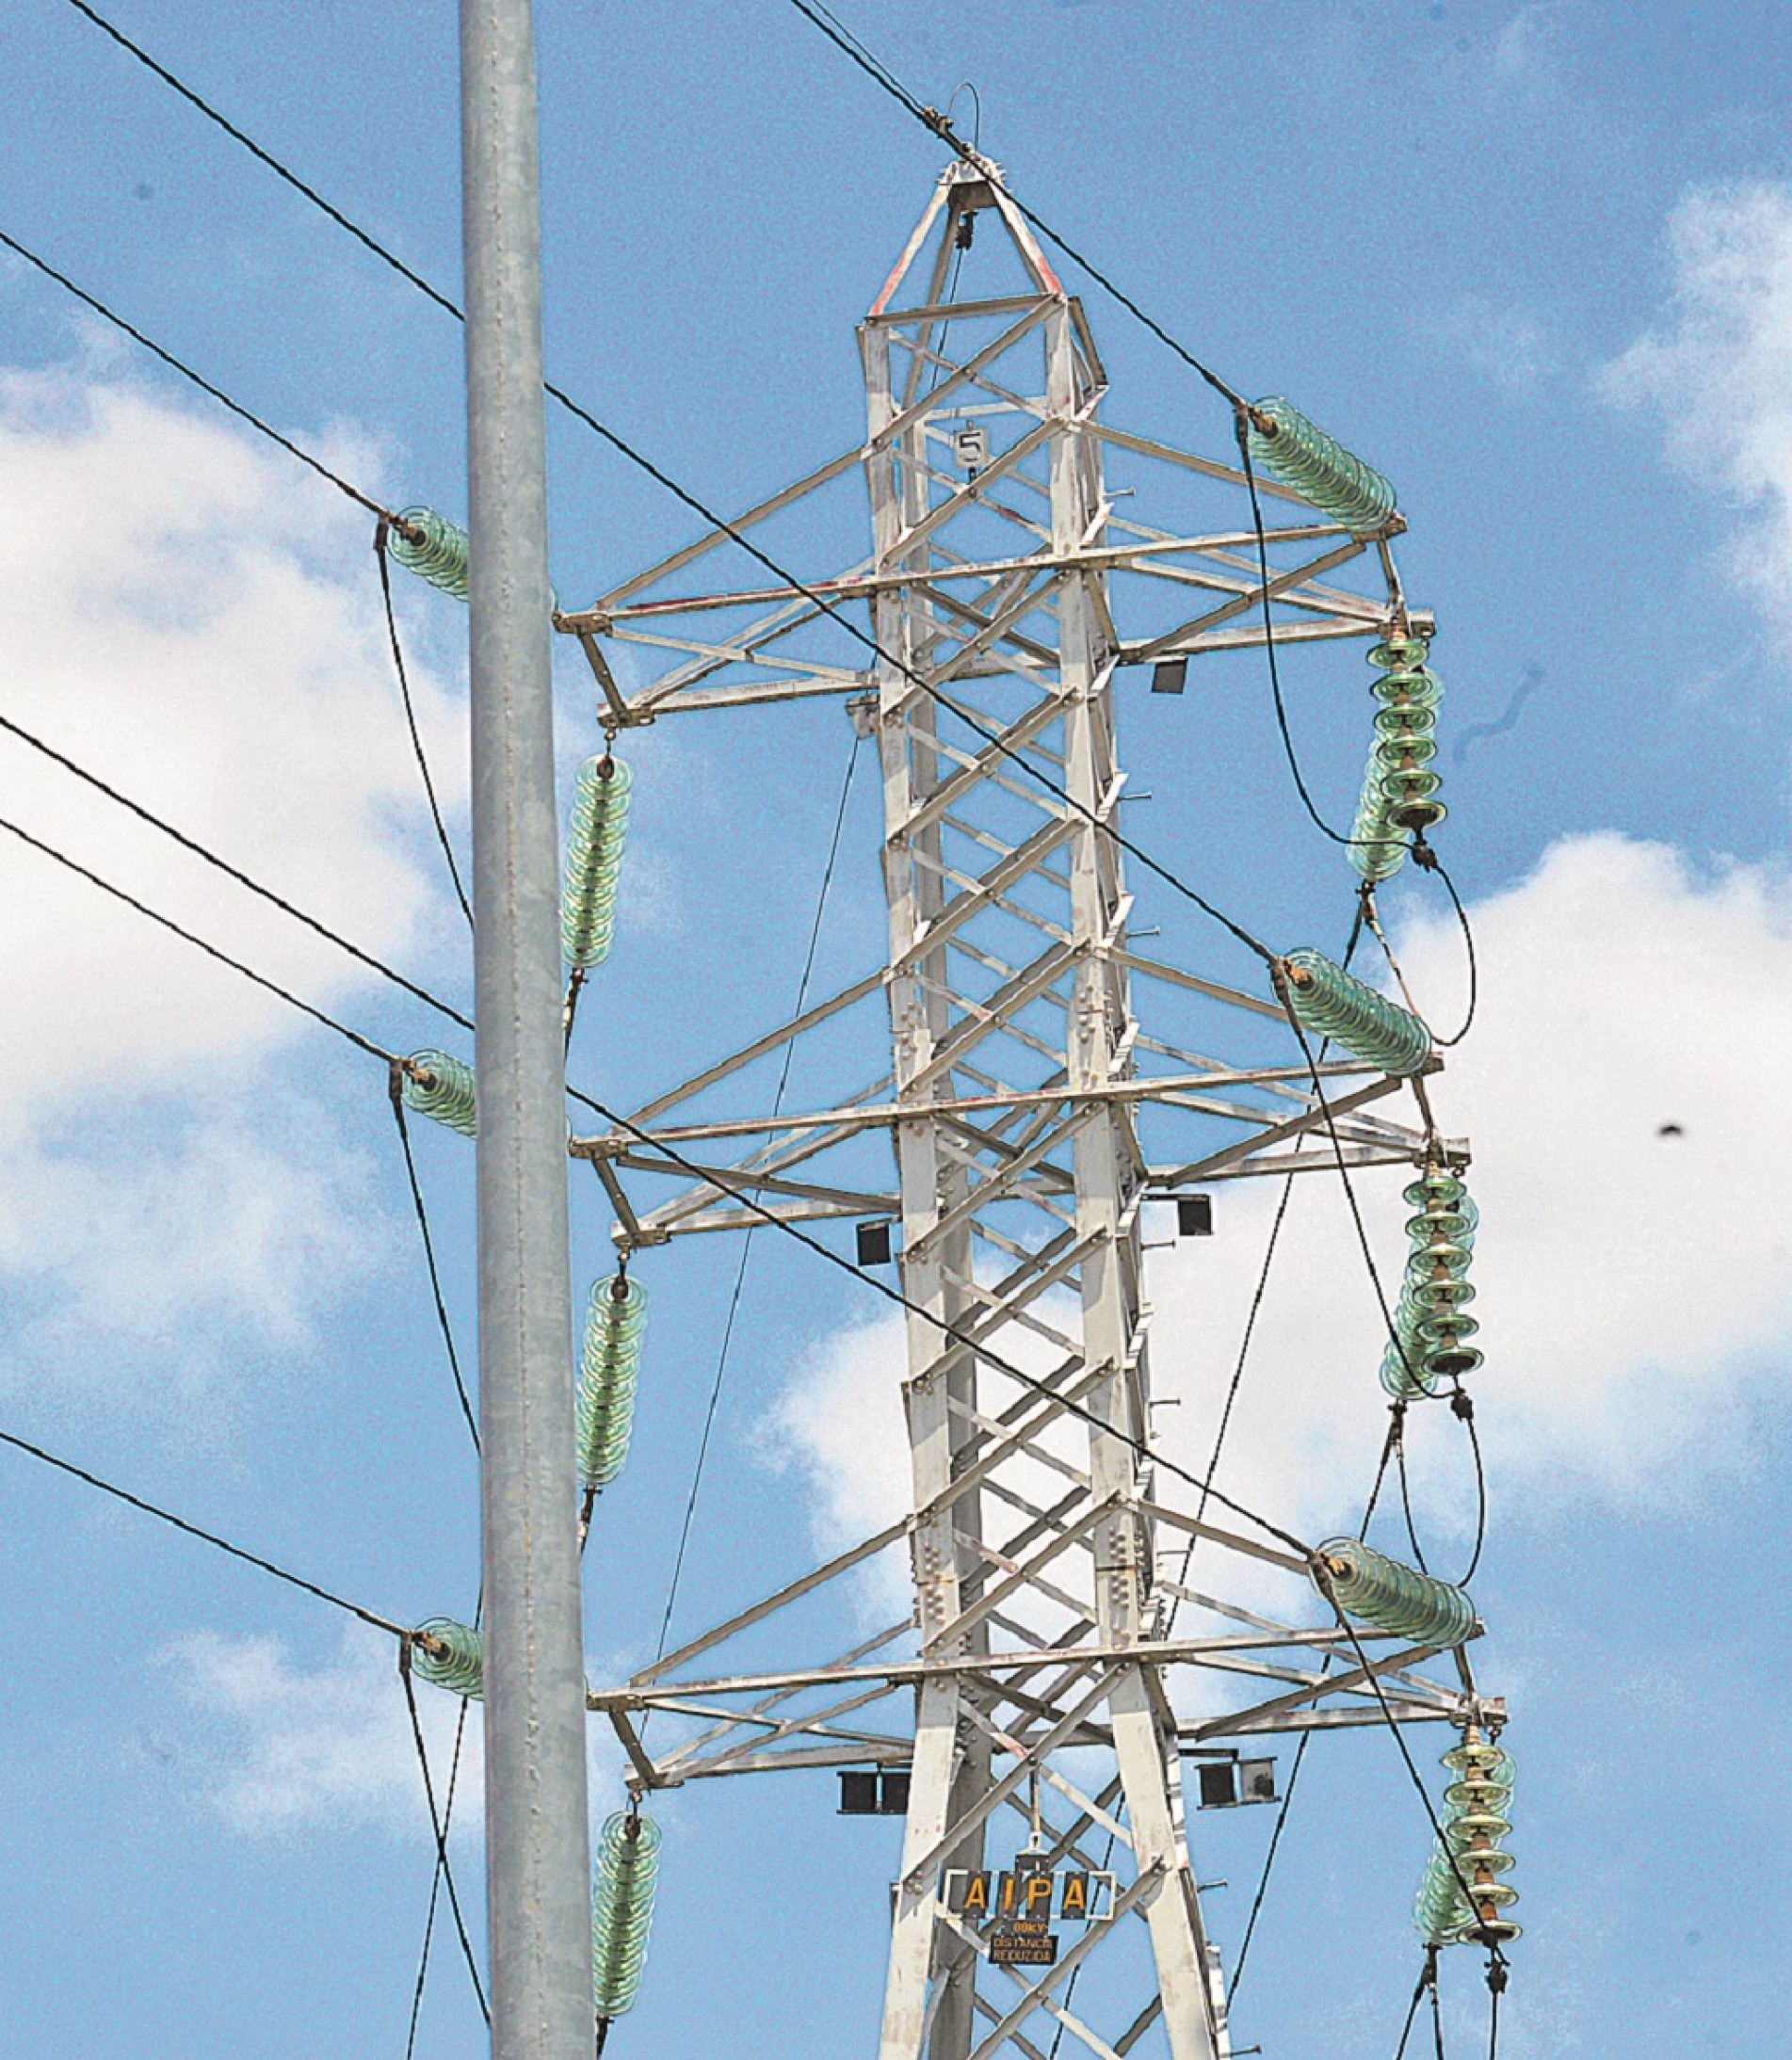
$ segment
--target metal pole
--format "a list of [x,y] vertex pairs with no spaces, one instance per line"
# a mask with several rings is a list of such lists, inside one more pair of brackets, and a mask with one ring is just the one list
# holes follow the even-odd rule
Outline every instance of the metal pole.
[[499,2060],[589,2060],[593,2039],[589,1869],[572,1369],[556,808],[554,791],[534,53],[529,0],[461,0],[461,33],[469,465],[472,745],[478,1122],[477,1151],[484,1608],[487,1869],[493,2055]]

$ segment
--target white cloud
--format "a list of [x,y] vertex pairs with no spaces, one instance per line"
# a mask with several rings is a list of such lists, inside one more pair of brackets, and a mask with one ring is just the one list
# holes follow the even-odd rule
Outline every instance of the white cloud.
[[1535,393],[1555,369],[1556,354],[1552,341],[1537,317],[1524,309],[1504,304],[1482,295],[1463,295],[1455,301],[1438,325],[1442,339],[1458,350],[1473,368],[1509,397],[1524,397]]
[[[410,958],[449,934],[426,849],[405,831],[419,816],[417,782],[385,652],[365,518],[276,455],[131,385],[53,370],[0,372],[0,556],[8,595],[4,713],[379,954]],[[315,1090],[317,1037],[281,1003],[9,839],[0,835],[0,962],[7,967],[7,1006],[0,1014],[0,1266],[53,1331],[108,1326],[140,1338],[223,1321],[290,1342],[373,1245],[361,1163],[333,1141],[335,1123]],[[272,911],[13,739],[0,734],[8,817],[309,998],[351,1015],[375,983],[332,948]],[[412,682],[439,784],[452,808],[464,790],[463,740],[444,689],[421,664]]]
[[[1785,1382],[1784,1348],[1792,1330],[1792,1192],[1756,1167],[1762,1143],[1792,1133],[1792,1070],[1763,1062],[1764,1042],[1792,1006],[1792,885],[1774,869],[1731,865],[1700,875],[1676,852],[1607,833],[1560,843],[1529,877],[1474,909],[1482,994],[1476,1027],[1433,1086],[1443,1129],[1473,1140],[1471,1186],[1483,1211],[1475,1270],[1487,1365],[1470,1380],[1495,1488],[1547,1511],[1602,1497],[1697,1495],[1719,1469],[1751,1463],[1743,1429],[1751,1401]],[[1337,1181],[1316,1173],[1298,1181],[1219,1480],[1232,1494],[1308,1536],[1355,1526],[1386,1420],[1377,1376],[1382,1328]],[[1154,1387],[1184,1403],[1159,1418],[1169,1456],[1203,1472],[1276,1199],[1270,1183],[1219,1187],[1216,1237],[1152,1255]],[[884,1523],[906,1501],[898,1328],[888,1321],[834,1339],[783,1403],[778,1435],[812,1474],[827,1548]],[[1417,1491],[1434,1529],[1467,1531],[1473,1498],[1459,1430],[1442,1408],[1421,1412],[1410,1434]],[[1444,1022],[1461,1011],[1461,938],[1447,918],[1410,929],[1400,948],[1415,993]],[[1398,1172],[1356,1177],[1374,1249],[1390,1297],[1396,1293],[1406,1247]]]
[[[234,1831],[255,1835],[375,1828],[405,1836],[429,1835],[427,1801],[391,1637],[357,1624],[345,1633],[336,1658],[314,1669],[299,1665],[280,1639],[198,1632],[170,1645],[162,1657],[185,1698],[205,1718],[198,1756],[207,1805]],[[440,1810],[445,1804],[460,1704],[457,1699],[420,1682],[415,1691]],[[470,1703],[457,1784],[456,1825],[469,1833],[481,1822],[483,1774],[481,1708]]]
[[1792,639],[1792,185],[1754,180],[1695,188],[1676,208],[1667,228],[1672,298],[1662,322],[1630,346],[1603,375],[1602,389],[1616,403],[1651,406],[1662,418],[1672,458],[1689,475],[1731,497],[1749,517],[1728,557],[1731,575],[1783,634]]
[[[345,1630],[334,1657],[314,1667],[299,1663],[281,1638],[199,1631],[171,1642],[160,1654],[160,1665],[201,1723],[186,1761],[204,1808],[231,1830],[249,1837],[331,1836],[368,1829],[413,1841],[430,1837],[428,1805],[392,1637],[355,1623]],[[450,1837],[476,1843],[483,1831],[483,1705],[472,1700],[461,1732],[459,1698],[418,1678],[414,1692],[439,1811],[445,1807],[451,1775],[456,1795]],[[587,1763],[593,1830],[621,1804],[624,1757],[607,1724],[593,1718],[587,1728]],[[609,1680],[622,1671],[614,1658],[594,1669]],[[459,1774],[453,1776],[459,1731]]]

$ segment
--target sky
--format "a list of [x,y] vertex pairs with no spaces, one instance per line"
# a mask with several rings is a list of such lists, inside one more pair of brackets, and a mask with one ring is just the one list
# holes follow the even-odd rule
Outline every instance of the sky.
[[[1408,590],[1438,618],[1448,862],[1475,919],[1481,1004],[1436,1089],[1446,1130],[1474,1138],[1486,1367],[1475,1380],[1493,1489],[1479,1670],[1511,1703],[1523,1918],[1500,2033],[1505,2060],[1773,2051],[1792,1937],[1766,1870],[1792,1827],[1769,1753],[1786,1618],[1768,1545],[1784,1530],[1792,1201],[1772,1160],[1792,1119],[1777,1029],[1791,1004],[1792,191],[1784,13],[1761,5],[1256,5],[1248,13],[1154,0],[857,1],[844,15],[925,101],[976,83],[983,144],[1026,200],[1236,386],[1289,395],[1399,485]],[[400,1622],[471,1612],[477,1584],[476,1473],[434,1323],[380,1065],[0,836],[0,1424]],[[41,2060],[364,2060],[403,2052],[433,1853],[390,1640],[15,1454],[0,1453],[7,1654],[0,1705],[0,1907],[10,2048]],[[456,1002],[469,991],[468,944],[416,787],[363,515],[11,259],[0,264],[0,709]],[[928,196],[941,152],[782,0],[539,10],[548,370],[705,499],[741,507],[859,439],[864,413],[853,330]],[[0,43],[8,127],[0,225],[373,493],[465,511],[457,329],[58,0],[17,0]],[[836,704],[670,719],[629,740],[636,802],[619,946],[582,1005],[578,1067],[605,1100],[638,1102],[792,1006],[852,737]],[[832,2058],[875,2036],[895,1827],[836,1818],[827,1775],[714,1783],[666,1798],[662,1895],[642,2001],[611,2039],[618,2060],[730,2049]],[[863,1284],[766,1239],[755,1247],[672,1630],[691,1632],[892,1511],[898,1344]],[[421,272],[459,290],[455,10],[118,2],[118,24]],[[1408,1913],[1428,1835],[1386,1736],[1362,1731],[1310,1753],[1233,2018],[1271,2060],[1391,2054],[1417,1965]],[[1122,753],[1154,798],[1133,832],[1266,936],[1325,944],[1348,923],[1350,879],[1291,794],[1257,670],[1195,668],[1181,700],[1122,688]],[[1297,1192],[1221,1483],[1304,1532],[1351,1523],[1379,1431],[1375,1311],[1334,1183]],[[640,1665],[657,1639],[739,1247],[717,1238],[654,1254],[648,1367],[629,1472],[603,1504],[587,1567],[591,1678]],[[393,1049],[438,1041],[428,1014],[1,735],[0,812]],[[1243,1182],[1218,1190],[1214,1239],[1153,1257],[1155,1379],[1181,1401],[1165,1449],[1203,1456],[1275,1198]],[[589,597],[693,533],[689,511],[560,416],[550,419],[553,574],[563,601]],[[1230,423],[1191,374],[1073,266],[1112,378],[1108,419],[1225,454]],[[415,583],[397,596],[422,734],[464,851],[465,613]],[[1354,654],[1288,663],[1289,711],[1316,792],[1334,819],[1353,804],[1366,729]],[[876,782],[858,765],[816,954],[820,992],[881,954]],[[471,1337],[471,1148],[420,1122],[414,1142],[463,1355]],[[1403,877],[1382,901],[1414,990],[1444,1022],[1462,1006],[1461,941],[1433,887]],[[1190,1817],[1214,1935],[1235,1958],[1270,1812]],[[1413,1440],[1415,1511],[1448,1557],[1469,1535],[1460,1448],[1429,1423]],[[437,1936],[416,2051],[449,2060],[482,2036],[452,1940]],[[1163,957],[1232,968],[1187,909],[1134,880]],[[558,752],[566,778],[596,741],[588,677],[560,653]],[[1450,2052],[1483,2050],[1478,1964],[1445,1966]],[[574,1183],[574,1280],[606,1270],[605,1213]],[[453,1850],[477,1928],[478,1811],[460,1804]],[[1364,1203],[1386,1268],[1402,1248],[1392,1179]],[[864,549],[850,522],[801,540],[821,571]],[[621,1798],[614,1752],[593,1734],[594,1808]],[[445,1767],[454,1705],[424,1696],[426,1735]]]

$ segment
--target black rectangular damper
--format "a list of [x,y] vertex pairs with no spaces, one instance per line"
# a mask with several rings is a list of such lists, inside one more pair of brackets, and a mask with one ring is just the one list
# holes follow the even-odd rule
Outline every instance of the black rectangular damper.
[[838,1813],[849,1815],[866,1815],[878,1813],[879,1777],[872,1771],[845,1771],[840,1774],[840,1798]]
[[906,1815],[910,1801],[911,1771],[907,1768],[884,1769],[880,1776],[879,1812],[887,1815]]
[[1204,1761],[1198,1763],[1200,1808],[1206,1809],[1235,1806],[1238,1802],[1236,1762],[1230,1761]]
[[1154,666],[1152,693],[1180,695],[1185,691],[1187,666],[1187,656],[1160,660]]
[[1277,1799],[1275,1781],[1275,1763],[1273,1760],[1243,1760],[1238,1764],[1240,1799],[1246,1803],[1272,1802]]
[[887,1222],[862,1222],[856,1227],[857,1263],[862,1268],[890,1263],[892,1257],[892,1225]]
[[1177,1233],[1179,1237],[1209,1236],[1213,1234],[1212,1198],[1205,1194],[1177,1197]]

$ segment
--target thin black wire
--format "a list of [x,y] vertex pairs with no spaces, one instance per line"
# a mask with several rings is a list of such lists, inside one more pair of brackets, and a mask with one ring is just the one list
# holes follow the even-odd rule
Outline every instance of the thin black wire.
[[472,1032],[473,1024],[469,1018],[244,871],[8,716],[0,713],[0,729],[19,739],[218,871],[382,976]]
[[8,233],[0,229],[0,245],[13,251],[205,394],[287,452],[367,511],[396,524],[392,512],[234,399]]
[[[438,801],[431,774],[416,718],[396,619],[387,546],[388,528],[383,520],[377,527],[375,544],[386,624],[407,725],[435,831],[457,897],[470,929],[474,925],[474,916]],[[83,0],[71,0],[72,4],[86,9]]]
[[415,1698],[408,1643],[403,1650],[400,1674],[436,1846],[437,1863],[445,1885],[461,1949],[483,2017],[490,2024],[491,2014],[477,1962],[462,1913],[447,1850],[445,1827],[437,1810],[432,1778]]
[[1435,2060],[1446,2060],[1439,1988],[1435,1980],[1430,1987],[1430,2000],[1432,2025],[1434,2036]]
[[[791,4],[912,116],[970,164],[981,164],[977,152],[956,135],[945,116],[921,103],[862,42],[826,9],[804,0],[791,0]],[[1004,187],[1019,213],[1051,243],[1072,260],[1234,408],[1243,405],[1242,396],[1186,347],[1108,276],[1009,188]]]
[[365,1037],[194,934],[7,819],[0,819],[0,829],[68,869],[300,1011],[337,1033],[358,1048],[391,1064],[396,1056]]
[[1415,861],[1423,870],[1435,871],[1443,880],[1462,931],[1467,958],[1469,995],[1465,1017],[1461,1026],[1452,1037],[1433,1039],[1444,1049],[1461,1043],[1474,1023],[1478,999],[1478,974],[1476,946],[1469,916],[1447,870],[1429,845],[1414,845]]
[[[432,1867],[432,1880],[417,1974],[412,1995],[406,2048],[406,2060],[413,2060],[422,2001],[426,1985],[443,1875],[439,1854]],[[451,1825],[469,1702],[469,1698],[461,1697],[448,1785],[444,1811],[444,1836]]]
[[[698,1450],[654,1655],[656,1662],[664,1655],[690,1537],[755,1234],[751,1227],[744,1235]],[[855,734],[849,749],[799,982],[795,1015],[800,1018],[806,1004],[862,741]],[[774,1119],[781,1113],[794,1058],[795,1039],[787,1040],[771,1112]]]
[[1489,1509],[1488,1487],[1471,1398],[1459,1386],[1456,1395],[1452,1397],[1452,1409],[1465,1424],[1472,1452],[1477,1484],[1477,1514],[1475,1540],[1470,1561],[1458,1585],[1465,1587],[1474,1577],[1480,1562],[1486,1539]]
[[481,1449],[478,1425],[462,1373],[443,1291],[428,1218],[412,1151],[402,1098],[402,1070],[396,1065],[392,1068],[390,1099],[425,1258],[437,1322],[446,1353],[460,1405],[476,1455]]
[[84,0],[69,0],[81,14],[282,179],[382,261],[445,311],[459,317],[460,311],[424,278],[391,252],[220,112]]
[[1501,1984],[1490,1978],[1490,2015],[1488,2060],[1497,2060]]
[[10,1432],[0,1430],[0,1441],[114,1498],[269,1574],[379,1629],[403,1638],[409,1635],[403,1627],[341,1597],[252,1552],[187,1521]]
[[1435,1961],[1433,1952],[1428,1951],[1419,1980],[1415,1987],[1393,2060],[1403,2060],[1413,2024],[1428,1987],[1435,1988]]
[[[990,1366],[1072,1416],[1121,1442],[1165,1472],[1199,1489],[1203,1484],[1193,1474],[1079,1403],[990,1350],[986,1344],[895,1288],[865,1274],[840,1254],[762,1204],[749,1189],[726,1182],[715,1169],[699,1167],[663,1139],[589,1094],[568,1085],[567,1095],[626,1135],[652,1147],[667,1161],[738,1201],[744,1209],[895,1305],[917,1316]],[[208,943],[2,818],[0,827],[15,835],[338,1034],[390,1067],[406,1062]],[[1310,1550],[1302,1541],[1213,1486],[1209,1496],[1306,1558]]]
[[1403,1436],[1394,1449],[1405,1527],[1415,1562],[1420,1571],[1429,1573],[1416,1532],[1411,1500],[1405,1453],[1405,1444]]
[[1335,831],[1321,816],[1308,789],[1292,737],[1281,682],[1270,602],[1267,537],[1252,458],[1250,448],[1246,415],[1241,410],[1235,418],[1237,442],[1250,499],[1260,573],[1260,593],[1265,648],[1275,715],[1287,764],[1300,799],[1312,822],[1332,841],[1345,846],[1359,842]]

